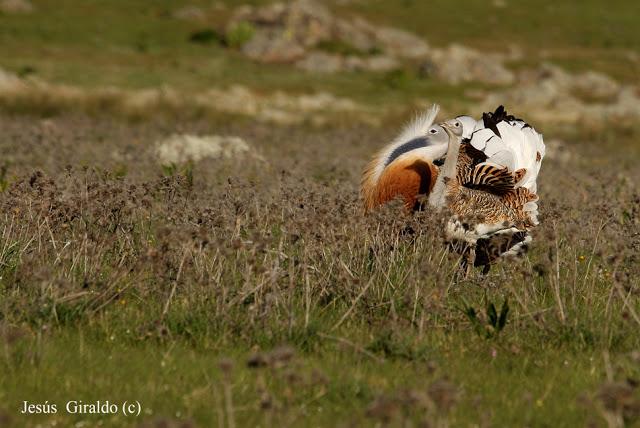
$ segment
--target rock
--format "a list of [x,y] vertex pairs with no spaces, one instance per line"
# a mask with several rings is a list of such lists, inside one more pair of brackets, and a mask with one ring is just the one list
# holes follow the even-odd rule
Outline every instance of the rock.
[[189,21],[203,21],[206,17],[206,15],[202,9],[196,6],[186,6],[173,12],[172,16],[177,19]]
[[21,88],[25,85],[22,80],[14,74],[4,70],[0,67],[0,92],[8,92],[16,90]]
[[247,5],[240,6],[235,12],[231,20],[232,23],[243,21],[251,22],[260,25],[274,25],[283,23],[286,7],[284,3],[275,3],[262,7],[258,8]]
[[358,71],[385,72],[395,70],[401,67],[400,61],[393,57],[384,55],[378,55],[366,57],[354,56],[348,56],[344,57],[339,55],[326,53],[324,52],[316,51],[310,53],[303,59],[296,63],[297,67],[304,70],[317,73],[333,73],[347,71]]
[[300,68],[300,69],[316,73],[333,73],[345,70],[344,69],[344,59],[339,55],[335,55],[322,52],[312,52],[304,58],[296,63],[296,67]]
[[253,116],[257,115],[259,111],[259,97],[245,87],[240,85],[234,85],[227,89],[211,89],[203,94],[196,97],[195,101],[204,107],[229,113]]
[[508,53],[502,54],[481,52],[459,45],[452,45],[444,49],[431,49],[425,40],[415,34],[400,29],[375,25],[360,17],[350,19],[335,17],[328,8],[318,1],[310,0],[294,0],[287,3],[275,3],[260,7],[244,6],[237,8],[228,25],[228,30],[242,22],[252,25],[255,30],[255,36],[241,46],[242,53],[255,61],[267,63],[291,63],[304,70],[321,73],[333,73],[343,71],[362,71],[387,72],[398,68],[408,61],[424,61],[425,66],[421,67],[421,74],[435,77],[448,83],[479,82],[498,85],[509,85],[515,82],[517,76],[503,65],[507,59],[516,59],[522,57],[522,51],[512,45]]
[[258,8],[248,7],[241,7],[236,12],[228,25],[228,30],[242,22],[248,22],[256,28],[256,33],[253,38],[243,45],[242,51],[253,60],[269,63],[276,62],[293,62],[303,57],[307,49],[331,37],[331,14],[324,6],[309,0],[298,0],[287,4],[277,3]]
[[454,44],[445,49],[434,49],[430,55],[430,61],[435,67],[435,73],[438,78],[452,84],[475,81],[492,84],[503,85],[509,85],[515,82],[515,75],[504,66],[502,56],[497,54],[489,54],[459,45]]
[[142,111],[162,105],[163,106],[172,106],[179,109],[181,102],[178,92],[166,86],[163,86],[158,88],[151,88],[128,92],[121,94],[114,94],[115,97],[120,97],[122,100],[123,107],[128,111],[133,113]]
[[619,120],[626,118],[640,118],[640,95],[635,87],[621,85],[610,77],[598,72],[590,71],[584,73],[572,74],[553,64],[544,64],[536,69],[521,71],[516,85],[512,88],[488,95],[482,104],[482,109],[493,108],[499,104],[509,104],[526,113],[537,120],[558,123],[580,123]]
[[550,63],[544,63],[537,68],[525,70],[521,72],[518,78],[520,84],[535,83],[544,82],[542,81],[552,82],[556,86],[560,88],[568,88],[572,85],[573,76],[558,66]]
[[332,115],[339,115],[344,113],[363,112],[364,108],[348,98],[337,97],[332,94],[325,92],[295,96],[280,91],[267,95],[255,93],[244,86],[236,85],[228,89],[213,89],[195,98],[196,104],[208,109],[229,113],[246,115],[253,117],[257,120],[286,125],[300,123],[310,119],[321,121]]
[[186,134],[177,134],[159,142],[156,146],[156,155],[161,163],[168,164],[174,163],[178,164],[190,161],[195,162],[205,159],[230,159],[244,156],[250,152],[250,146],[242,139],[238,137],[228,136],[198,136]]
[[[361,18],[350,20],[334,17],[328,8],[318,2],[311,0],[296,0],[288,3],[276,3],[260,7],[243,6],[237,9],[227,26],[228,30],[242,22],[251,24],[256,30],[254,37],[242,46],[243,53],[255,61],[269,63],[294,63],[301,69],[326,73],[355,69],[360,70],[387,71],[398,67],[398,59],[412,59],[425,57],[429,50],[426,43],[419,37],[403,30],[376,26]],[[349,58],[350,53],[340,55],[334,52],[320,53],[323,41],[349,47],[362,53],[362,59]]]
[[288,96],[284,99],[288,99],[287,103],[295,110],[305,112],[313,112],[324,111],[330,109],[336,112],[344,112],[355,111],[357,108],[356,104],[350,99],[343,98],[339,98],[327,92],[318,92],[320,93],[303,95],[296,97]]
[[384,55],[379,55],[366,58],[366,70],[374,72],[385,72],[395,70],[400,68],[401,64],[398,60],[393,57]]
[[375,27],[360,17],[352,21],[353,22],[343,19],[335,19],[333,26],[333,38],[345,42],[364,53],[375,51],[378,46],[373,35],[375,31]]
[[383,51],[399,57],[411,59],[421,59],[426,57],[429,53],[429,47],[425,41],[416,35],[400,29],[385,27],[375,30],[375,37],[382,47]]
[[345,58],[345,70],[350,71],[359,71],[386,72],[395,70],[401,67],[400,61],[393,57],[382,55],[366,57],[357,57],[353,56]]
[[34,7],[32,3],[28,0],[0,0],[0,12],[10,14],[18,14],[20,13],[25,14],[30,13],[34,11]]
[[256,61],[266,63],[292,63],[302,58],[305,54],[305,48],[295,40],[282,31],[266,29],[259,29],[256,33],[248,42],[243,45],[242,52],[250,58]]
[[586,120],[623,120],[626,118],[640,118],[640,95],[637,88],[629,86],[623,86],[612,103],[604,104],[592,104],[585,106],[583,115]]
[[572,85],[572,89],[580,91],[586,94],[590,97],[599,98],[608,98],[616,96],[620,91],[621,85],[610,77],[601,73],[593,71],[588,71],[588,72],[575,76]]
[[290,9],[285,23],[287,32],[291,33],[301,44],[307,48],[313,47],[322,41],[331,39],[333,17],[327,8],[319,3],[309,0],[299,0],[290,3]]
[[363,71],[367,69],[367,65],[365,59],[361,57],[355,56],[349,56],[344,59],[344,67],[343,71],[351,71],[349,72],[358,71]]
[[607,98],[614,97],[621,90],[621,85],[609,76],[595,71],[588,71],[584,73],[576,74],[570,74],[556,65],[545,63],[536,69],[523,71],[518,78],[521,84],[533,82],[550,82],[560,90],[583,95],[589,98]]
[[502,104],[512,106],[511,108],[516,109],[524,115],[526,111],[528,115],[540,121],[559,122],[576,122],[581,118],[582,103],[575,98],[567,94],[563,96],[559,94],[565,93],[552,81],[548,81],[535,84],[518,86],[507,91],[490,93],[482,103],[484,111],[492,110],[498,105]]

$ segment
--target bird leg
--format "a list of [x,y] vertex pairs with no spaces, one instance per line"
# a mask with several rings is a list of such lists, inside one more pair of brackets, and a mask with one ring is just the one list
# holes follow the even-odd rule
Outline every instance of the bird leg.
[[486,276],[489,272],[492,264],[488,263],[483,266],[482,275]]
[[465,271],[464,275],[465,279],[469,277],[473,270],[476,256],[476,252],[475,245],[471,246],[472,245],[468,246],[464,256],[464,267]]
[[473,270],[476,256],[476,250],[474,244],[464,243],[463,245],[462,242],[460,247],[455,250],[461,254],[459,270],[455,276],[456,280],[461,279],[467,279],[471,274]]

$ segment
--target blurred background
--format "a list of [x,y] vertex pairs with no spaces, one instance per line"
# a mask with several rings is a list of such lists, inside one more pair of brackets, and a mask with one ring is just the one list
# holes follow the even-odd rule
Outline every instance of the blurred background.
[[223,113],[252,116],[265,121],[288,123],[309,120],[319,121],[333,114],[356,116],[371,122],[437,101],[450,110],[476,113],[501,101],[520,112],[556,122],[573,123],[595,119],[640,117],[636,80],[640,69],[640,33],[636,28],[640,7],[638,2],[589,0],[577,3],[539,0],[522,4],[513,0],[421,1],[306,0],[277,3],[262,1],[146,1],[0,0],[0,106],[8,111],[39,110],[49,113],[65,109],[109,111],[131,115],[147,114],[155,109],[171,108],[186,114]]

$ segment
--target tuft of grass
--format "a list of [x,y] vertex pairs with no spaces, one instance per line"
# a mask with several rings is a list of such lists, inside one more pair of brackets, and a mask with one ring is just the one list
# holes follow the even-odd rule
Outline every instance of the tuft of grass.
[[250,23],[245,21],[241,21],[236,24],[227,30],[225,37],[226,44],[231,48],[237,49],[241,47],[248,42],[253,38],[255,34],[255,30],[254,26]]
[[509,309],[508,301],[506,298],[502,304],[499,314],[494,303],[492,302],[487,302],[485,317],[483,322],[480,318],[478,313],[473,306],[466,306],[464,312],[471,323],[474,329],[479,336],[489,338],[494,337],[499,335],[506,325]]

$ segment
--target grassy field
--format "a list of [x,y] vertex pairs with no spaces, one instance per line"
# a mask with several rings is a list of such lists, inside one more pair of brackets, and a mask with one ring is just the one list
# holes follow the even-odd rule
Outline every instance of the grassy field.
[[[399,119],[382,128],[341,122],[324,126],[276,126],[230,116],[187,117],[150,114],[135,121],[73,108],[45,115],[34,105],[33,111],[4,109],[0,116],[0,387],[0,426],[146,426],[150,427],[339,426],[640,426],[640,151],[638,123],[593,123],[584,127],[532,124],[544,133],[550,148],[540,178],[542,224],[535,232],[533,248],[525,259],[495,266],[488,275],[457,279],[458,259],[443,247],[442,218],[428,211],[409,218],[396,204],[364,217],[358,194],[360,172],[373,152],[396,134]],[[285,90],[294,93],[325,90],[369,104],[412,102],[416,94],[451,105],[465,105],[468,85],[454,86],[412,76],[402,86],[387,85],[385,75],[361,73],[316,77],[286,67],[257,65],[219,46],[188,43],[189,33],[223,22],[230,9],[211,10],[210,25],[171,19],[178,2],[73,1],[38,1],[31,15],[0,15],[0,67],[53,82],[87,87],[147,88],[167,84],[188,93],[238,82],[262,91]],[[640,49],[634,2],[584,2],[579,6],[541,0],[527,7],[488,7],[486,2],[468,0],[462,8],[441,0],[335,4],[335,10],[414,30],[436,45],[458,42],[484,49],[506,39],[532,54],[531,64],[547,57],[572,69],[607,71],[622,81],[633,82],[640,66],[630,53]],[[154,143],[176,132],[241,136],[260,156],[168,166],[157,160]],[[139,416],[68,414],[63,407],[70,401],[140,402]],[[57,404],[58,413],[21,415],[23,401]]]

